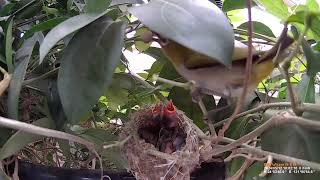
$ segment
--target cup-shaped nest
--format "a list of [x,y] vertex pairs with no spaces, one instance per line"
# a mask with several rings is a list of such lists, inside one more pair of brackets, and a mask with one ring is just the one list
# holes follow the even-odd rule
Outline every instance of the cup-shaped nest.
[[122,147],[121,151],[123,155],[128,162],[129,170],[132,171],[137,179],[150,180],[162,179],[160,180],[172,179],[179,180],[190,179],[190,174],[199,164],[199,142],[198,137],[191,120],[180,111],[176,109],[171,102],[164,104],[158,104],[145,107],[131,115],[130,116],[130,120],[125,126],[120,136],[120,140],[128,139]]

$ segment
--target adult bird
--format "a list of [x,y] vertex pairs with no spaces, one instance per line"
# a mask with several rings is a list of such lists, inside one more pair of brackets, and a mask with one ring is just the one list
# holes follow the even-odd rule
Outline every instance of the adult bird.
[[[243,84],[245,76],[246,62],[248,54],[248,46],[238,41],[234,41],[234,49],[232,57],[232,66],[229,68],[207,56],[186,47],[170,39],[168,39],[154,32],[146,32],[141,38],[147,42],[151,39],[156,41],[160,44],[163,51],[167,56],[179,74],[188,81],[193,82],[196,89],[203,93],[211,95],[212,94],[228,98],[232,96],[236,98],[240,96],[243,89],[244,84]],[[263,52],[253,50],[253,61],[251,74],[251,78],[248,84],[248,91],[253,91],[259,83],[264,79],[272,72],[276,65],[274,61],[276,59],[283,59],[286,54],[285,51],[294,41],[291,37],[287,35],[287,27],[285,27],[280,36],[277,42],[270,50]]]

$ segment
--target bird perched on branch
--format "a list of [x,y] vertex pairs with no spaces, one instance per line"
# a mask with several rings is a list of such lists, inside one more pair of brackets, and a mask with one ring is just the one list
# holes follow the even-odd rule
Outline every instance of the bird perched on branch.
[[[194,82],[194,86],[202,93],[211,95],[213,94],[224,97],[240,97],[243,88],[243,84],[245,76],[245,69],[248,52],[248,47],[244,44],[236,40],[234,44],[234,49],[232,57],[232,66],[229,68],[207,56],[190,49],[172,40],[166,38],[154,32],[146,32],[146,34],[142,35],[142,39],[147,42],[151,39],[156,41],[160,44],[162,49],[174,66],[178,73],[187,80]],[[260,52],[253,50],[253,61],[251,74],[251,78],[248,84],[248,91],[254,90],[258,84],[260,82],[270,74],[275,67],[274,59],[281,59],[284,53],[283,52],[295,41],[287,35],[287,27],[285,27],[276,44],[269,50],[265,52]],[[151,34],[153,38],[149,38]]]

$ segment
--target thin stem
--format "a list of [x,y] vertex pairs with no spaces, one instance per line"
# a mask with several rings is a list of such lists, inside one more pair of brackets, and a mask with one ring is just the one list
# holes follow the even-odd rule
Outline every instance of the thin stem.
[[[246,115],[261,111],[264,111],[271,108],[279,108],[283,107],[284,108],[291,107],[291,103],[289,102],[279,102],[277,103],[273,103],[263,104],[257,107],[241,113],[238,114],[234,117],[237,118],[242,117]],[[226,119],[225,119],[214,124],[214,127],[218,127],[223,125],[226,121],[228,121],[229,118],[228,118]]]
[[0,116],[0,126],[19,130],[30,133],[48,137],[52,137],[62,139],[68,140],[85,145],[89,150],[94,150],[94,144],[80,137],[70,134],[64,132],[58,131],[51,129],[40,127],[30,124],[11,119],[5,118]]
[[[291,123],[294,124],[300,125],[305,127],[308,128],[316,130],[320,130],[320,122],[316,121],[309,120],[300,117],[294,116],[287,112],[283,112],[276,115],[274,116],[267,121],[263,124],[251,132],[243,136],[234,142],[225,146],[216,148],[214,151],[213,155],[217,155],[231,150],[242,144],[247,142],[247,141],[251,140],[260,135],[267,130],[273,127]],[[218,138],[217,139],[212,141],[216,141]]]
[[185,83],[183,83],[179,82],[166,79],[160,77],[156,75],[153,75],[153,78],[155,81],[159,81],[164,83],[169,84],[173,86],[180,87],[186,89],[190,89],[190,84],[189,82]]
[[241,110],[245,101],[245,100],[247,93],[249,84],[251,79],[252,65],[252,52],[253,54],[252,47],[252,38],[253,30],[252,17],[251,13],[252,1],[250,0],[247,1],[248,17],[248,54],[246,62],[245,75],[244,81],[243,84],[243,89],[240,97],[238,101],[234,112],[227,122],[226,121],[224,125],[220,131],[219,132],[219,136],[223,136],[225,131],[227,130],[232,122],[235,118],[235,117]]
[[22,85],[24,86],[36,81],[47,78],[48,77],[49,77],[54,74],[57,73],[60,68],[56,68],[39,76],[34,78],[23,81]]
[[[299,165],[306,166],[310,167],[316,170],[320,170],[320,164],[308,161],[305,160],[292,157],[276,153],[262,150],[258,148],[245,144],[241,144],[240,147],[242,147],[232,151],[235,153],[247,153],[254,154],[260,156],[267,156],[271,155],[273,159],[281,161],[295,163]],[[237,141],[229,138],[224,137],[222,140],[222,142],[231,143],[231,144]]]
[[291,83],[289,73],[289,69],[291,60],[295,57],[303,40],[305,35],[307,32],[309,28],[308,26],[305,26],[303,33],[301,33],[297,41],[296,45],[294,49],[284,61],[283,65],[280,68],[281,73],[282,73],[285,78],[287,82],[287,88],[289,92],[289,98],[290,96],[291,104],[292,108],[295,113],[295,114],[300,115],[302,114],[302,110],[298,108],[300,103],[299,103],[296,96]]
[[204,119],[208,126],[212,136],[215,137],[217,136],[215,129],[213,125],[213,121],[209,118],[207,109],[206,108],[201,98],[198,103],[199,106],[203,114],[205,119]]
[[[276,42],[276,39],[274,38],[269,37],[261,34],[255,33],[253,31],[252,36],[255,38],[260,39],[270,42]],[[247,30],[239,29],[234,29],[234,33],[235,33],[248,36],[248,32]]]

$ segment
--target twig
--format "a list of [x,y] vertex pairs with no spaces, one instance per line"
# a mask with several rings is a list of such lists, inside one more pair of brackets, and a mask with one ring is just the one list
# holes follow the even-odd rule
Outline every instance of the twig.
[[248,18],[248,54],[246,62],[245,75],[244,81],[243,84],[243,89],[238,101],[234,112],[228,120],[228,121],[225,122],[224,126],[220,129],[219,133],[218,133],[220,137],[224,136],[225,131],[227,130],[232,122],[235,118],[235,117],[241,110],[243,106],[247,93],[249,84],[251,79],[252,65],[252,52],[253,54],[252,47],[252,40],[253,28],[251,12],[252,2],[251,0],[247,0]]
[[277,126],[284,124],[288,124],[290,123],[300,125],[305,127],[308,128],[316,130],[320,130],[320,122],[316,121],[308,120],[304,118],[291,115],[289,112],[282,112],[277,115],[274,116],[253,131],[243,136],[234,142],[225,146],[221,147],[217,147],[217,148],[213,150],[213,155],[217,155],[231,150],[256,137],[260,135],[264,132],[272,127]]
[[[276,42],[276,39],[275,38],[271,38],[267,36],[261,34],[255,33],[253,32],[252,34],[254,38],[260,39],[264,40],[268,42]],[[235,33],[248,36],[248,31],[243,29],[232,29],[234,30],[234,34]]]
[[179,82],[166,79],[162,78],[157,75],[153,75],[153,79],[156,81],[159,81],[164,83],[169,84],[173,86],[180,87],[185,89],[189,89],[191,88],[191,84],[189,82],[185,83],[183,83]]
[[299,36],[295,47],[291,53],[287,56],[283,62],[283,64],[280,68],[281,73],[282,73],[285,78],[287,82],[287,88],[289,92],[289,96],[291,101],[291,104],[292,108],[296,115],[301,115],[303,110],[299,109],[300,102],[298,102],[297,98],[293,89],[292,85],[290,81],[289,70],[291,60],[295,57],[299,50],[299,48],[303,40],[309,29],[309,25],[311,25],[307,23],[307,19],[310,18],[306,13],[305,18],[305,27],[303,31]]
[[146,154],[152,155],[166,160],[173,160],[173,161],[177,159],[175,156],[169,154],[154,150],[150,149],[148,150],[146,150]]
[[280,161],[294,163],[298,165],[309,167],[315,170],[320,170],[320,164],[318,163],[312,162],[305,160],[292,157],[284,155],[271,152],[262,150],[260,149],[254,148],[250,147],[252,148],[239,148],[235,150],[238,153],[249,153],[263,156],[267,156],[270,155],[275,159]]
[[236,154],[232,153],[232,154],[228,156],[228,157],[224,159],[224,162],[228,162],[237,157],[244,157],[244,158],[253,160],[258,161],[265,161],[266,159],[265,157],[261,158],[257,157],[252,157],[248,155],[239,153],[240,154]]
[[[287,107],[291,107],[291,103],[289,102],[280,102],[276,103],[273,103],[263,104],[257,107],[241,113],[237,114],[235,117],[236,118],[242,117],[246,115],[261,111],[264,111],[270,108],[279,108],[283,107],[285,108]],[[217,123],[214,124],[214,127],[218,127],[223,125],[226,121],[228,121],[229,118],[222,120]]]
[[270,155],[267,156],[267,161],[265,167],[264,165],[264,169],[259,175],[259,177],[265,177],[266,176],[270,166],[269,166],[272,162],[273,161],[273,157]]
[[[244,144],[241,144],[240,147],[242,148],[239,148],[233,151],[235,153],[249,153],[261,156],[267,156],[271,155],[273,158],[274,159],[281,161],[295,163],[299,165],[306,166],[310,167],[316,170],[320,170],[320,164],[318,163],[307,161],[305,160],[292,157],[276,153],[262,150],[252,146]],[[222,142],[231,143],[235,142],[237,141],[229,138],[223,137]]]
[[23,81],[22,85],[24,86],[36,81],[47,78],[48,77],[49,77],[54,74],[57,73],[60,68],[56,68],[39,76],[34,78]]
[[250,159],[246,159],[245,161],[235,174],[231,177],[227,178],[227,180],[240,180],[247,168],[251,166],[254,161],[255,160],[253,160],[249,158]]
[[[142,84],[144,86],[151,89],[156,90],[154,93],[156,97],[157,97],[163,102],[167,102],[167,99],[158,91],[157,91],[155,87],[151,85],[147,82],[140,76],[134,72],[130,70],[128,63],[124,62],[122,62],[126,67],[126,68],[131,76],[136,80]],[[122,57],[128,62],[129,62],[127,58],[123,55]]]
[[101,165],[101,172],[103,176],[102,158],[101,160],[101,158],[95,149],[94,144],[88,141],[87,140],[77,136],[63,132],[50,129],[36,126],[31,124],[26,123],[11,119],[5,118],[0,116],[0,126],[19,130],[33,134],[42,135],[42,136],[58,138],[67,140],[79,143],[84,145],[98,157]]
[[202,112],[205,119],[204,119],[209,128],[210,131],[212,136],[215,137],[217,136],[215,129],[213,125],[213,121],[209,118],[208,112],[201,98],[198,103],[199,106]]
[[127,137],[123,140],[112,144],[107,145],[103,145],[103,149],[105,150],[113,147],[119,147],[124,145],[129,139],[133,137],[132,135]]

